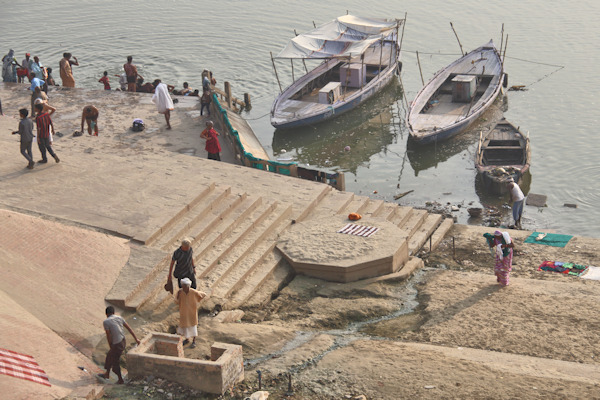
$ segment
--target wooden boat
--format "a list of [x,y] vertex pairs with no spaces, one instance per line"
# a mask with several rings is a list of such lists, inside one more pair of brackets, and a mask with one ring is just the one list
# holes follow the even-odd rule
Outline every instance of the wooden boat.
[[529,137],[525,135],[513,124],[502,118],[485,136],[481,132],[475,161],[477,172],[481,175],[485,188],[489,191],[496,194],[503,194],[507,192],[507,183],[509,178],[513,178],[515,182],[520,183],[523,176],[529,169],[531,156]]
[[472,51],[436,73],[432,79],[419,91],[411,105],[408,114],[407,123],[411,139],[421,144],[444,140],[465,130],[492,104],[497,97],[505,80],[502,61],[499,53],[491,40],[486,44]]
[[[345,15],[304,34],[296,36],[288,44],[275,58],[291,60],[293,83],[280,93],[274,102],[271,111],[271,124],[277,128],[291,128],[310,125],[327,120],[353,109],[367,100],[384,88],[392,79],[399,65],[400,45],[398,38],[399,29],[405,20],[374,19]],[[306,74],[296,80],[294,74],[294,59],[302,60]],[[306,67],[306,60],[322,60],[322,63],[310,71]],[[281,86],[273,58],[273,65],[281,91]]]

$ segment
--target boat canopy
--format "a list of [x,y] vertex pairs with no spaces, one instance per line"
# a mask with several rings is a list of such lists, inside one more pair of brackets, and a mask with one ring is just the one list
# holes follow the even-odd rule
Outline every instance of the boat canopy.
[[345,15],[318,27],[306,33],[296,36],[287,45],[277,56],[277,58],[306,59],[342,58],[356,56],[363,53],[374,43],[392,34],[400,24],[401,20],[377,19],[365,18],[349,15]]

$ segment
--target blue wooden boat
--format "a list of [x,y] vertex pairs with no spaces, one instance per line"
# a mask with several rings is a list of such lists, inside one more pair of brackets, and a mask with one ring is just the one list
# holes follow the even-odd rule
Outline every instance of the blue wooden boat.
[[[353,109],[363,103],[390,83],[399,65],[400,43],[398,39],[399,29],[403,24],[404,20],[371,19],[345,15],[304,34],[296,36],[288,44],[272,61],[275,68],[275,59],[291,59],[293,84],[281,92],[274,102],[271,111],[271,124],[277,128],[291,128],[314,124],[333,118]],[[295,80],[293,62],[296,58],[302,60],[306,74]],[[323,60],[316,68],[308,71],[305,60]]]
[[498,51],[491,40],[488,43],[472,51],[436,73],[432,79],[419,91],[409,108],[407,123],[411,139],[420,144],[430,143],[447,139],[467,129],[494,102],[501,90],[505,77],[502,60]]

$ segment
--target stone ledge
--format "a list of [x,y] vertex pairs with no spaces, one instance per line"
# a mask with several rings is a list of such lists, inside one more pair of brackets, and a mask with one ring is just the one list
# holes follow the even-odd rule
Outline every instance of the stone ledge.
[[[183,357],[182,342],[183,338],[177,335],[152,332],[143,339],[138,347],[130,351],[127,355],[128,374],[132,379],[141,378],[147,375],[152,375],[185,385],[194,389],[209,393],[222,394],[228,389],[244,379],[242,346],[215,342],[211,347],[211,360],[188,359]],[[156,353],[164,351],[172,353],[174,343],[180,356],[161,355]]]

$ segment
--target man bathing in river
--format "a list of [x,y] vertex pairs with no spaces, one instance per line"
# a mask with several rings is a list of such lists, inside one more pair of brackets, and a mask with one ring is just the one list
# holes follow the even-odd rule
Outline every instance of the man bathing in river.
[[136,84],[139,76],[141,78],[142,76],[138,74],[137,68],[132,62],[132,56],[127,56],[127,63],[123,65],[123,67],[127,77],[127,84],[128,86],[127,91],[132,92],[136,92]]

